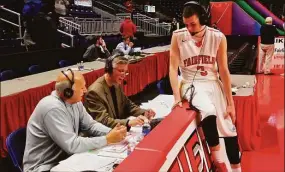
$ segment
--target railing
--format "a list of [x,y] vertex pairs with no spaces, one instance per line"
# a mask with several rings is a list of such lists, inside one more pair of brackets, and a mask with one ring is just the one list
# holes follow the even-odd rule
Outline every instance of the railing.
[[116,16],[117,19],[125,20],[127,17],[131,17],[131,13],[117,13]]
[[18,23],[14,23],[1,17],[0,18],[1,21],[8,23],[19,28],[19,39],[22,39],[22,31],[21,18],[21,14],[6,8],[2,6],[0,6],[0,10],[6,11],[12,14],[17,15],[18,19]]
[[[93,35],[112,34],[119,34],[120,32],[120,25],[122,21],[121,19],[111,19],[93,18],[66,18],[64,19],[69,21],[69,23],[77,24],[76,25],[81,29],[77,32],[81,35]],[[65,29],[66,32],[70,32],[69,28],[67,26]]]
[[[60,22],[61,26],[65,26],[64,29],[65,32],[72,33],[73,30],[78,30],[79,35],[91,35],[114,34],[119,34],[120,32],[120,25],[122,22],[126,17],[130,17],[132,15],[129,13],[119,13],[117,14],[116,15],[116,19],[93,18],[82,18],[60,17]],[[157,18],[152,18],[142,14],[133,14],[133,21],[138,28],[140,28],[140,31],[144,32],[144,35],[149,36],[151,35],[156,36],[166,36],[170,34],[170,30],[171,24],[169,23],[159,23],[159,19]]]
[[133,21],[136,25],[140,27],[146,36],[152,35],[159,36],[166,36],[170,34],[170,24],[168,23],[159,23],[159,19],[157,18],[152,18],[142,14],[141,14],[138,13],[133,15]]
[[64,30],[69,32],[71,34],[72,31],[78,31],[78,33],[81,29],[81,26],[78,24],[74,22],[72,17],[67,18],[59,17],[59,19],[60,27],[64,27],[65,28]]
[[61,30],[57,29],[58,32],[62,34],[71,38],[71,41],[70,46],[64,43],[61,44],[65,47],[73,47],[74,45],[74,35],[68,33]]

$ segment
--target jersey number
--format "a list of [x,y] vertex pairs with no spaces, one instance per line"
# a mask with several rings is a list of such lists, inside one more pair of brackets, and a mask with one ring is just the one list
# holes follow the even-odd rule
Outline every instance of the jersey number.
[[206,71],[205,70],[204,66],[197,66],[197,70],[201,70],[200,71],[201,76],[207,76],[208,72]]

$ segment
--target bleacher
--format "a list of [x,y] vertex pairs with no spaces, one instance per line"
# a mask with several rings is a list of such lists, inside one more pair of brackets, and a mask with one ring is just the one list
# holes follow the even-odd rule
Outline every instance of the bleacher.
[[69,8],[69,11],[68,16],[76,17],[85,18],[101,18],[101,15],[98,14],[93,11],[92,7],[88,7],[80,6],[73,4],[71,4]]

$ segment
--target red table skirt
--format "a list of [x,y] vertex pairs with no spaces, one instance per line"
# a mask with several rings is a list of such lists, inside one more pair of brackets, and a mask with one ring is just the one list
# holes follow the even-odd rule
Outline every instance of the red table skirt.
[[234,100],[236,112],[237,120],[237,130],[240,147],[242,151],[250,151],[259,149],[261,139],[260,122],[260,118],[258,112],[256,97],[255,95],[251,96],[234,96]]
[[[44,97],[50,94],[54,89],[55,81],[50,83],[39,87],[29,89],[25,91],[11,95],[3,97],[1,97],[1,110],[0,123],[1,127],[0,136],[0,151],[1,157],[5,157],[7,154],[6,144],[5,142],[8,135],[13,131],[21,127],[26,126],[28,120],[34,109],[39,101]],[[169,69],[169,51],[166,51],[150,56],[135,64],[129,64],[129,73],[130,73],[126,79],[127,83],[128,84],[124,86],[124,90],[127,96],[131,96],[143,90],[147,85],[151,83],[159,80],[164,77],[168,75]],[[104,69],[101,69],[84,74],[85,79],[87,87],[91,85],[96,79],[104,74]]]

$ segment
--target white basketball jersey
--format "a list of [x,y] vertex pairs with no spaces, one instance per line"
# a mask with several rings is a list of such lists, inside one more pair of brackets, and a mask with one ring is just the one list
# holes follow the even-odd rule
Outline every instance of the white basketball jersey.
[[205,34],[201,44],[197,45],[196,41],[192,37],[187,28],[184,28],[177,30],[173,33],[177,35],[178,46],[180,53],[180,61],[179,65],[183,82],[192,82],[193,78],[196,72],[195,80],[218,80],[219,76],[218,75],[217,56],[217,52],[221,41],[224,34],[215,29],[206,26]]

